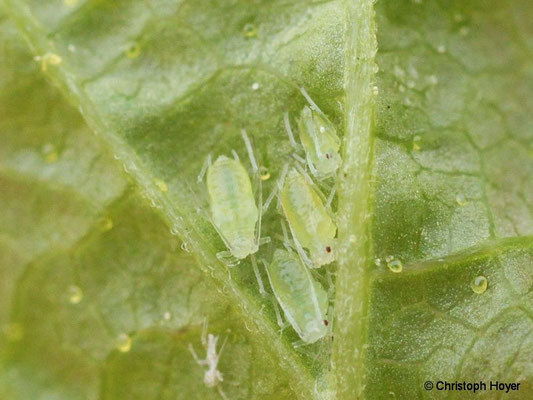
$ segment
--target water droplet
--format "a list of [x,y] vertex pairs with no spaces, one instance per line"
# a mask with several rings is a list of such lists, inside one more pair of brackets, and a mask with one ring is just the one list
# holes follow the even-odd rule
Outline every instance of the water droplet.
[[398,273],[402,272],[403,268],[403,265],[401,261],[397,259],[393,259],[395,260],[387,261],[387,266],[391,272]]
[[443,45],[439,45],[437,48],[438,53],[442,54],[446,52],[446,47]]
[[15,322],[11,322],[3,326],[3,332],[7,340],[11,342],[16,342],[22,340],[22,339],[24,335],[24,330],[21,324]]
[[78,304],[82,301],[83,297],[83,292],[81,288],[75,285],[72,285],[67,288],[68,299],[71,304]]
[[261,166],[259,169],[260,177],[261,180],[265,181],[269,179],[270,179],[271,176],[269,170],[265,167]]
[[130,337],[130,336],[125,333],[120,333],[115,340],[115,344],[117,349],[121,352],[125,353],[130,351],[132,345],[132,341]]
[[487,278],[483,276],[476,276],[472,281],[470,285],[473,292],[477,294],[481,294],[485,292],[487,290],[488,284]]
[[417,135],[413,137],[413,142],[412,146],[413,150],[418,151],[421,149],[420,143],[421,139],[422,138],[418,135]]
[[170,312],[169,311],[165,311],[167,312],[164,312],[163,316],[164,320],[168,321],[170,320],[172,316]]
[[259,83],[255,82],[254,82],[251,87],[254,91],[258,90],[260,86]]
[[254,24],[250,23],[248,23],[244,25],[243,30],[243,35],[248,38],[252,38],[257,36],[257,28]]
[[182,242],[181,247],[182,250],[188,253],[189,252],[191,251],[189,250],[186,242]]
[[436,85],[438,82],[438,80],[437,76],[433,75],[430,75],[428,78],[428,82],[432,85]]
[[111,230],[114,226],[114,223],[112,219],[108,217],[105,217],[100,219],[100,224],[101,228],[104,232],[107,231]]
[[468,27],[464,26],[460,28],[459,33],[462,36],[467,36],[470,30]]
[[42,153],[46,163],[53,163],[57,161],[58,159],[58,153],[54,145],[50,143],[46,143],[42,148]]
[[167,192],[168,191],[168,187],[166,183],[163,180],[159,179],[155,179],[154,182],[157,187],[163,192]]
[[139,44],[135,42],[136,43],[132,43],[126,48],[125,53],[128,58],[132,59],[136,58],[140,55],[141,49],[140,45]]
[[460,194],[457,194],[455,199],[457,204],[460,206],[463,206],[467,204],[468,202],[465,198],[465,197],[462,193],[458,193]]

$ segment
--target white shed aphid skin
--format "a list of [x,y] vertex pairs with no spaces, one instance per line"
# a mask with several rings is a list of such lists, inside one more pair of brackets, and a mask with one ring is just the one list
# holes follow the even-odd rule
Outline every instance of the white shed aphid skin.
[[[306,106],[302,109],[298,123],[299,133],[301,144],[305,151],[306,162],[312,174],[322,179],[334,175],[342,162],[339,152],[341,144],[341,141],[337,134],[335,126],[329,121],[325,115],[302,87],[300,90],[311,106]],[[296,141],[293,134],[288,113],[287,111],[284,115],[284,125],[290,142],[294,149],[298,151],[300,147]],[[301,158],[295,153],[295,158],[301,160]]]
[[273,292],[287,319],[303,341],[308,344],[313,343],[325,336],[328,331],[328,321],[327,317],[328,305],[328,295],[320,283],[314,279],[310,271],[293,251],[282,249],[277,249],[270,264],[263,260]]
[[[291,168],[284,181],[280,183],[280,202],[294,240],[295,245],[301,257],[310,267],[317,268],[323,265],[331,263],[335,260],[335,237],[337,228],[332,216],[325,206],[321,195],[312,185],[304,175],[295,168]],[[302,248],[306,248],[310,254],[309,259]]]
[[197,355],[191,343],[189,343],[188,348],[197,364],[201,366],[206,366],[208,367],[204,374],[204,384],[209,388],[217,387],[219,393],[223,399],[227,399],[219,384],[223,381],[223,375],[218,369],[218,364],[225,345],[227,340],[227,336],[217,354],[216,348],[219,337],[212,334],[207,334],[207,323],[204,323],[201,340],[202,341],[202,345],[206,351],[206,359],[200,359]]
[[250,255],[252,266],[258,282],[261,295],[266,293],[261,279],[254,254],[258,251],[260,245],[271,240],[267,237],[260,239],[262,211],[262,189],[259,169],[253,151],[251,143],[246,133],[243,129],[241,133],[254,173],[257,177],[260,208],[256,205],[251,182],[248,173],[240,161],[237,154],[233,150],[234,160],[223,155],[219,156],[215,162],[211,164],[211,156],[209,155],[198,177],[198,182],[202,182],[203,176],[207,172],[207,188],[211,212],[210,220],[229,250],[217,253],[217,258],[231,266],[237,264],[243,259]]

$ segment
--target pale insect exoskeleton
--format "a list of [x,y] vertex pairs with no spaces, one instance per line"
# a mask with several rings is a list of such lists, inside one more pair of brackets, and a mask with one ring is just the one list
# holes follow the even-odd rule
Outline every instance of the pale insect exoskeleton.
[[261,238],[262,198],[262,190],[258,167],[249,138],[243,129],[241,132],[255,176],[257,176],[259,209],[256,205],[251,181],[247,171],[238,158],[237,154],[233,151],[233,159],[223,155],[219,156],[215,162],[211,164],[211,159],[209,155],[197,181],[202,182],[203,174],[207,173],[207,189],[211,212],[210,220],[229,250],[217,253],[217,258],[231,266],[237,264],[243,259],[250,255],[252,264],[259,286],[261,294],[265,294],[254,254],[258,251],[260,245],[270,241],[269,237]]
[[287,319],[303,341],[308,344],[313,343],[325,336],[328,331],[328,321],[327,317],[328,305],[327,293],[319,282],[312,276],[311,272],[302,262],[296,253],[290,250],[277,249],[270,264],[263,260],[273,292]]
[[197,364],[201,366],[207,366],[207,369],[204,374],[204,384],[208,387],[212,388],[216,387],[222,398],[226,400],[227,398],[225,394],[220,387],[220,383],[223,382],[223,375],[218,369],[218,364],[225,345],[227,340],[227,336],[217,354],[216,348],[219,337],[212,334],[207,334],[207,323],[204,323],[201,340],[203,346],[206,351],[206,359],[200,359],[197,355],[191,343],[188,348]]
[[[303,261],[312,268],[317,268],[323,265],[331,263],[335,260],[335,239],[337,228],[332,215],[325,204],[321,194],[304,171],[299,172],[296,168],[291,168],[279,185],[279,196],[281,207],[288,223],[293,237],[295,246]],[[304,251],[303,247],[309,251],[309,258]]]
[[[342,163],[341,157],[339,153],[341,142],[335,127],[313,101],[304,89],[300,88],[301,92],[308,101],[311,106],[304,106],[300,114],[300,118],[298,122],[298,128],[300,140],[305,153],[305,160],[312,174],[321,179],[333,176]],[[294,137],[291,126],[288,111],[284,115],[284,124],[291,144],[297,151],[299,147]],[[297,154],[296,159],[301,159]]]

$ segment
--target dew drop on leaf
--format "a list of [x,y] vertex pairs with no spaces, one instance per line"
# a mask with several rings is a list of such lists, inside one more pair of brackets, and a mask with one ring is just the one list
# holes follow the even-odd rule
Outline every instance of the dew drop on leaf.
[[488,284],[487,278],[483,276],[476,276],[472,281],[470,285],[474,293],[481,294],[485,292],[487,290]]
[[271,176],[269,170],[265,167],[261,167],[259,169],[261,181],[262,180],[264,181],[270,179]]
[[244,25],[243,30],[243,35],[247,38],[252,38],[257,36],[257,28],[254,24],[250,23],[248,23]]
[[398,273],[402,272],[403,268],[403,265],[401,261],[396,259],[389,261],[387,261],[387,266],[391,272]]
[[137,58],[140,54],[141,50],[140,45],[137,43],[133,43],[129,45],[125,51],[126,56],[131,59]]
[[130,351],[132,343],[130,336],[125,333],[120,333],[115,340],[115,344],[117,349],[121,352],[125,353]]
[[67,291],[68,299],[71,304],[78,304],[82,301],[83,297],[83,292],[81,288],[75,285],[72,285],[68,287]]
[[166,192],[168,191],[168,187],[166,183],[163,180],[159,179],[155,179],[154,183],[162,192]]
[[463,206],[467,204],[468,203],[463,194],[457,194],[456,198],[456,202],[459,206]]

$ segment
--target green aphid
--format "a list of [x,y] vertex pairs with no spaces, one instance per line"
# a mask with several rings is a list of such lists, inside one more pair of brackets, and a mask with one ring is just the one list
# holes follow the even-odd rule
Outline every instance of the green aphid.
[[303,341],[307,343],[313,343],[325,336],[328,331],[328,322],[327,317],[328,301],[327,294],[322,285],[313,278],[310,271],[301,261],[295,252],[277,249],[274,253],[274,257],[270,264],[265,263],[268,277],[275,296],[287,319]]
[[259,218],[259,211],[256,205],[249,175],[239,160],[229,158],[222,155],[207,169],[207,187],[209,196],[212,220],[232,255],[239,260],[257,252],[259,246],[256,228]]
[[[334,261],[335,257],[334,244],[337,227],[316,189],[312,186],[307,177],[303,175],[293,167],[288,173],[281,188],[280,199],[281,205],[287,220],[297,248],[304,247],[310,252],[310,258],[309,263],[311,267],[316,268]],[[306,256],[303,251],[299,251],[305,260]]]
[[327,119],[325,115],[305,105],[301,112],[298,124],[300,139],[306,153],[307,162],[312,173],[320,177],[325,177],[333,175],[341,165],[342,161],[339,151],[341,145],[341,141],[337,135],[335,126]]

